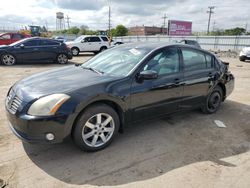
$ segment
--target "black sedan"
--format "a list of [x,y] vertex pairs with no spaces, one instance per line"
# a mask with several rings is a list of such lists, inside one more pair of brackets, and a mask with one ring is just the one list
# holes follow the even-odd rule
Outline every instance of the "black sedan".
[[18,137],[29,142],[42,142],[55,143],[60,142],[68,136],[72,136],[76,144],[84,150],[95,151],[106,147],[127,123],[159,116],[189,109],[201,108],[203,112],[210,114],[216,112],[221,104],[234,89],[234,77],[228,70],[228,65],[222,62],[209,52],[181,44],[131,44],[116,47],[101,53],[81,65],[59,68],[31,76],[19,81],[10,88],[6,100],[6,110],[11,129]]
[[72,55],[70,49],[63,43],[55,40],[43,38],[39,38],[35,37],[36,38],[29,38],[18,41],[9,45],[6,45],[0,46],[0,63],[4,64],[5,65],[14,65],[15,63],[28,62],[45,62],[52,61],[56,62],[60,64],[66,64],[68,61],[68,59],[72,59]]

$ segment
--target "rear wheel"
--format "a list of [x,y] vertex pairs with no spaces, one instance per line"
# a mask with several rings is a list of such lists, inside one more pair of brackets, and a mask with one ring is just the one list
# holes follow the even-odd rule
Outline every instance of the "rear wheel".
[[16,63],[16,59],[13,55],[9,54],[4,54],[3,56],[2,54],[1,60],[2,64],[7,65],[5,66],[10,66],[15,64]]
[[239,60],[244,62],[246,59],[244,56],[240,56],[239,59]]
[[102,52],[106,50],[108,48],[106,46],[102,46],[100,49],[100,52]]
[[72,47],[74,48],[71,48],[72,55],[74,56],[78,56],[80,51],[77,47]]
[[211,114],[216,112],[219,108],[221,104],[223,96],[223,92],[221,88],[222,87],[216,86],[218,87],[215,87],[213,91],[207,96],[206,103],[202,108],[202,111],[207,114]]
[[59,54],[57,57],[57,63],[62,64],[67,64],[68,62],[68,57],[64,54]]
[[96,151],[104,148],[108,146],[112,141],[117,134],[119,129],[120,121],[119,123],[119,118],[115,110],[108,106],[104,104],[97,104],[99,105],[94,105],[90,107],[81,115],[76,124],[76,126],[73,131],[73,137],[76,144],[78,146],[83,150],[88,151]]

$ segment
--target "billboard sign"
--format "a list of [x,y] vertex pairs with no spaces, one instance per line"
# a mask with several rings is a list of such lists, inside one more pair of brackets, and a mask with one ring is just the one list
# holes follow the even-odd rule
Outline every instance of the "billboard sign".
[[173,20],[169,20],[168,25],[169,23],[169,35],[172,36],[187,36],[192,34],[192,22],[184,21]]

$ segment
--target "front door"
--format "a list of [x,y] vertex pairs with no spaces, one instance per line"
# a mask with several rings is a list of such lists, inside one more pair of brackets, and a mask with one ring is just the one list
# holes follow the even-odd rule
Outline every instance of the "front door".
[[144,70],[152,70],[158,73],[158,79],[140,81],[136,78],[133,80],[131,90],[131,105],[133,120],[145,119],[154,116],[170,113],[177,111],[182,97],[183,88],[182,84],[183,76],[180,66],[180,58],[177,47],[167,47],[169,48],[164,48],[157,51],[149,58],[140,70],[138,70],[138,74]]

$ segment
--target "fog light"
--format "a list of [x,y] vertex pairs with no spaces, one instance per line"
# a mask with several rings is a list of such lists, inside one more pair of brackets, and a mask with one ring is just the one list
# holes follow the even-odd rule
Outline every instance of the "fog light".
[[49,133],[46,134],[46,139],[50,141],[54,140],[55,136],[53,135],[55,134]]

